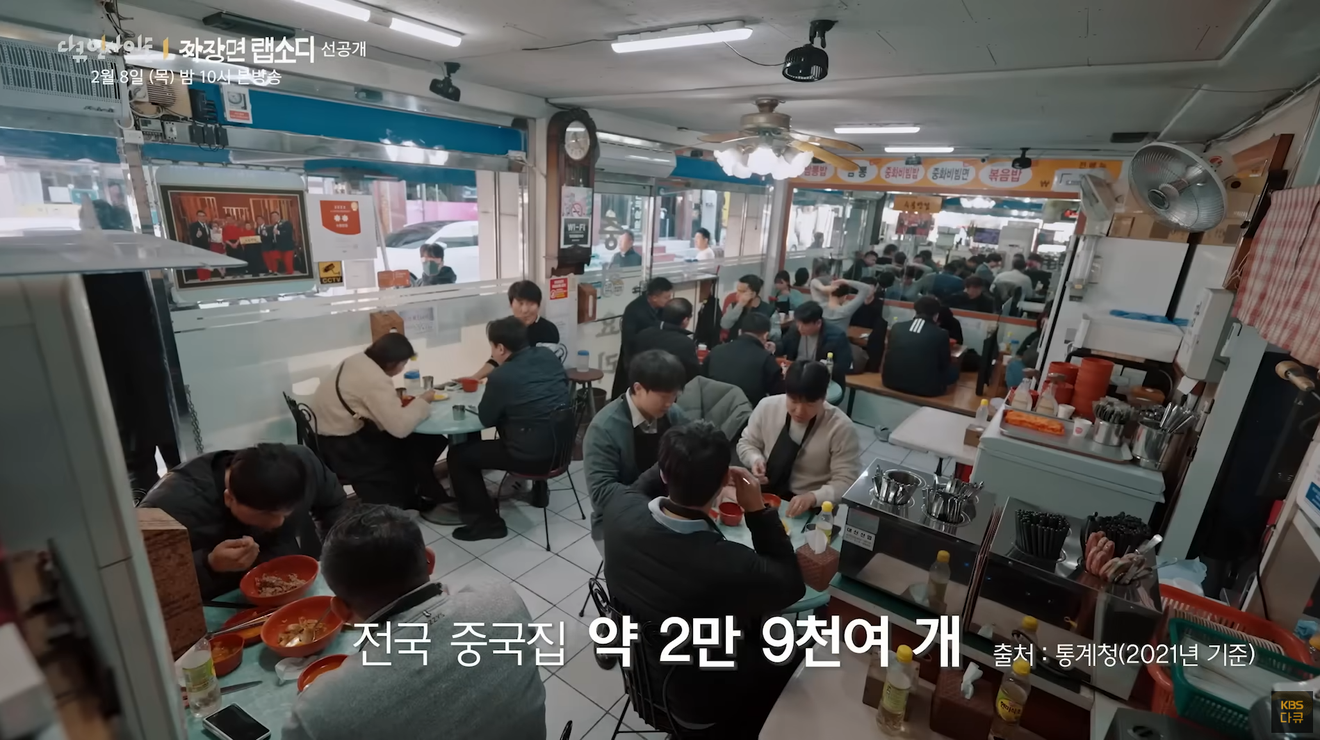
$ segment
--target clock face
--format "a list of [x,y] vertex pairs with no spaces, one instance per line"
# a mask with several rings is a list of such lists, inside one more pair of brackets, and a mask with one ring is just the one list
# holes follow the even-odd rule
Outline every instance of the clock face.
[[565,129],[564,140],[564,150],[568,157],[574,160],[585,160],[590,152],[591,144],[591,136],[586,126],[580,122],[573,122]]

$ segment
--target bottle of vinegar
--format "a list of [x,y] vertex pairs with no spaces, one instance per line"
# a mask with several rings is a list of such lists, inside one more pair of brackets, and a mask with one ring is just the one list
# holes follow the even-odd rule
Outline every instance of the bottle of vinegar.
[[882,731],[888,734],[898,734],[903,731],[908,697],[912,686],[915,681],[915,667],[912,650],[909,646],[903,645],[897,648],[896,654],[897,660],[889,665],[877,715],[877,723]]
[[212,658],[210,643],[204,635],[183,658],[181,662],[189,708],[194,716],[200,718],[208,716],[220,708],[221,693]]

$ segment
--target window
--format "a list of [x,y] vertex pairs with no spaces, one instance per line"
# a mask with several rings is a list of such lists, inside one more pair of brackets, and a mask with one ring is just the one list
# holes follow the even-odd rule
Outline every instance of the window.
[[[468,283],[495,277],[494,259],[484,258],[479,246],[483,236],[491,238],[494,234],[482,234],[476,173],[471,171],[441,169],[444,182],[378,181],[371,183],[371,191],[375,197],[384,247],[382,255],[377,257],[377,270],[408,270],[419,285],[439,285]],[[423,258],[424,247],[428,256]]]
[[585,267],[588,271],[606,269],[639,269],[643,267],[649,242],[648,223],[648,210],[651,200],[647,194],[611,192],[609,183],[602,183],[594,194],[592,209],[592,227],[593,241],[591,263]]
[[117,164],[103,164],[8,157],[0,157],[0,236],[16,236],[38,231],[79,229],[83,201],[101,202],[94,213],[101,219],[102,228],[133,229],[133,221],[122,167]]

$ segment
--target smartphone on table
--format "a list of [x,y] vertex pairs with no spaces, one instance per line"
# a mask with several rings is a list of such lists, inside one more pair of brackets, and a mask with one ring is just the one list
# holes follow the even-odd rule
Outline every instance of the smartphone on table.
[[206,730],[222,740],[268,740],[272,733],[240,707],[236,705],[228,705],[203,719],[203,725]]

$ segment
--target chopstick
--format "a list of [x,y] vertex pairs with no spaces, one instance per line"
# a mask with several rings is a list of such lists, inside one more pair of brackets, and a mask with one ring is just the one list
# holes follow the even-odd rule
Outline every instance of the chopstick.
[[202,606],[240,610],[250,608],[251,604],[245,604],[220,600],[204,600]]
[[226,634],[242,631],[256,626],[263,625],[269,618],[274,613],[275,609],[271,610],[247,622],[227,628],[222,629],[208,634],[208,638],[212,638]]

